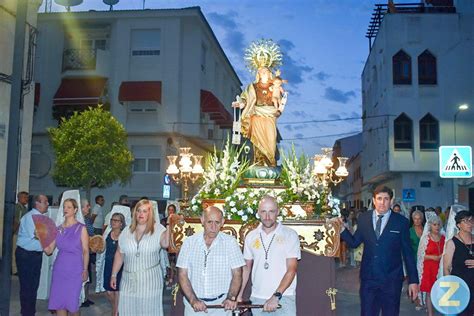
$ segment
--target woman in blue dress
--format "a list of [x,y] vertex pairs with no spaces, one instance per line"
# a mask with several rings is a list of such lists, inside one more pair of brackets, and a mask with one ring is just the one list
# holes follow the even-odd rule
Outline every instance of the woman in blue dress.
[[113,310],[113,315],[118,315],[118,303],[120,284],[122,269],[120,271],[117,275],[117,289],[110,288],[110,282],[112,271],[112,269],[115,253],[117,249],[118,241],[121,232],[126,225],[124,215],[120,213],[114,213],[111,218],[109,225],[110,225],[111,229],[110,233],[104,238],[106,242],[104,271],[103,280],[104,280],[103,284],[104,288],[107,292],[107,296],[112,306]]

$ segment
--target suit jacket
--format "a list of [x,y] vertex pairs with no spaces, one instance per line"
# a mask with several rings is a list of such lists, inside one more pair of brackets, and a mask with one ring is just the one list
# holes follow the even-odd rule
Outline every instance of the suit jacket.
[[406,270],[408,275],[409,283],[419,283],[417,270],[414,256],[410,245],[409,234],[409,221],[401,215],[392,211],[389,219],[379,239],[377,240],[374,229],[372,216],[374,211],[368,211],[359,216],[357,229],[353,236],[346,228],[341,234],[342,239],[352,248],[357,248],[361,243],[365,243],[361,265],[360,275],[361,281],[369,281],[371,280],[381,282],[403,280],[403,274],[402,257],[405,262]]

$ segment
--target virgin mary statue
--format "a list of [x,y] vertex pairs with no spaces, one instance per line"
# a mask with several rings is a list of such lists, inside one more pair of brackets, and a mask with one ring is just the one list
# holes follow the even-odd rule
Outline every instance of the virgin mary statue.
[[272,101],[274,77],[279,75],[279,71],[275,71],[276,67],[281,66],[282,55],[280,51],[279,46],[270,40],[260,40],[251,44],[246,50],[245,60],[247,61],[247,66],[256,76],[255,81],[246,87],[236,102],[233,102],[232,106],[242,109],[241,120],[242,132],[243,136],[249,139],[253,145],[254,149],[254,163],[259,166],[265,166],[272,167],[276,166],[276,159],[275,159],[277,135],[276,120],[282,113],[286,99],[282,100],[283,107],[277,108]]

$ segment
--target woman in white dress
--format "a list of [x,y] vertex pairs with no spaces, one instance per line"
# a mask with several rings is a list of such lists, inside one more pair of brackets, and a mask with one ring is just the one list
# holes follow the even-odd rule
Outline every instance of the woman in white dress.
[[132,224],[123,231],[120,236],[112,270],[111,285],[112,289],[116,287],[116,276],[123,263],[123,272],[120,285],[119,306],[119,315],[124,316],[134,315],[148,316],[146,315],[155,316],[163,315],[162,300],[163,280],[162,271],[160,265],[160,249],[169,247],[169,233],[160,223],[156,222],[151,201],[142,198],[136,205],[133,212]]

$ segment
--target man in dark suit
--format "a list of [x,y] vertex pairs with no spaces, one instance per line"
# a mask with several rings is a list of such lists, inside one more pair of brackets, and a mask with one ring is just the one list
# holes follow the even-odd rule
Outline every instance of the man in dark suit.
[[401,215],[391,211],[390,207],[393,196],[393,190],[385,186],[376,189],[373,193],[374,210],[363,213],[359,216],[357,229],[353,236],[346,228],[341,233],[341,237],[351,248],[355,248],[364,242],[364,248],[360,274],[360,286],[361,316],[378,316],[380,312],[385,316],[399,315],[400,299],[403,280],[403,270],[402,257],[404,261],[408,275],[409,289],[409,294],[412,300],[416,299],[419,290],[417,270],[409,239],[409,221]]

